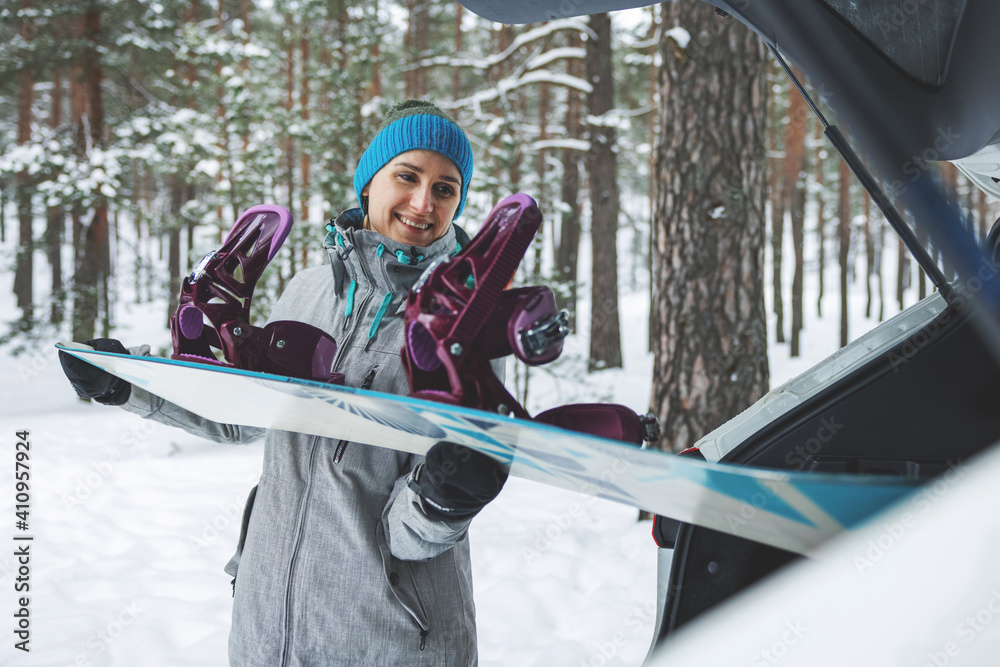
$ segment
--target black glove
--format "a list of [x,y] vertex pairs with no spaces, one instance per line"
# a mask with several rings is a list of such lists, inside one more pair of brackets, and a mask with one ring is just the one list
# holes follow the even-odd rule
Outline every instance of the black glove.
[[[60,350],[59,359],[65,374],[80,397],[89,398],[106,405],[122,405],[128,400],[131,390],[131,384],[97,367]],[[85,342],[98,351],[128,354],[128,350],[116,339],[101,338]]]
[[500,492],[508,476],[499,463],[487,456],[463,446],[448,442],[438,442],[428,451],[425,462],[417,467],[409,485],[421,498],[424,510],[431,518],[446,519],[468,519],[474,516]]

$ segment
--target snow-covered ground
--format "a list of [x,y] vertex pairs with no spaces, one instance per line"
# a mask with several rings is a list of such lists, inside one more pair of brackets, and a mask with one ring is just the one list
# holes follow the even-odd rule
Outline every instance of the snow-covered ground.
[[[261,445],[229,446],[210,443],[109,407],[78,401],[63,374],[49,340],[15,357],[1,347],[0,425],[6,440],[0,474],[0,515],[8,518],[0,536],[0,611],[7,619],[18,609],[16,535],[32,534],[30,572],[30,654],[15,651],[10,619],[0,649],[0,664],[60,666],[215,666],[225,664],[231,600],[229,578],[221,571],[236,542],[244,499],[261,472]],[[655,550],[648,523],[636,522],[637,510],[511,477],[502,495],[482,512],[472,529],[481,665],[640,665],[649,645],[655,613]],[[648,405],[652,362],[646,350],[647,286],[621,295],[625,368],[586,376],[566,365],[560,377],[546,370],[533,370],[529,395],[530,411],[578,400],[614,400],[644,411]],[[815,286],[808,282],[802,359],[789,360],[787,345],[770,346],[772,387],[797,374],[836,349],[839,323],[838,297],[829,286],[822,320],[815,315]],[[115,336],[129,344],[169,345],[168,333],[161,327],[163,304],[134,305],[124,297],[117,307]],[[29,531],[16,531],[14,479],[16,431],[30,430],[31,493]],[[863,282],[856,282],[851,302],[852,340],[876,323],[863,318]],[[0,288],[0,313],[15,314],[9,272]],[[581,336],[569,339],[565,359],[583,358],[587,341]],[[44,285],[43,257],[38,254],[38,285]],[[826,285],[836,286],[836,268],[831,266]],[[895,275],[892,258],[886,257],[886,276]],[[10,242],[0,250],[6,262],[12,255]]]

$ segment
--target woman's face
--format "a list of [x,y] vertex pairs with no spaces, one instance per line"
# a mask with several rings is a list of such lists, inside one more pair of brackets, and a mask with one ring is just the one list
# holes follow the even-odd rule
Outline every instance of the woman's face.
[[397,242],[425,248],[446,233],[459,205],[461,197],[461,175],[456,165],[442,154],[428,150],[412,150],[400,154],[378,171],[362,192],[368,199],[368,215],[372,229]]

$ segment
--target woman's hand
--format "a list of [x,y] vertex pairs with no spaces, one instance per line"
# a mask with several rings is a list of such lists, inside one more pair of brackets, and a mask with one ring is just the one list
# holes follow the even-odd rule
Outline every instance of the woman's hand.
[[498,495],[508,476],[498,462],[485,455],[461,445],[443,441],[436,444],[427,452],[426,460],[417,467],[409,484],[421,499],[424,511],[434,518],[459,520],[470,519]]
[[[60,350],[59,359],[65,374],[80,397],[89,398],[106,405],[121,405],[128,401],[131,391],[131,384],[97,367]],[[120,341],[115,339],[102,338],[85,342],[98,351],[125,354],[129,353]]]

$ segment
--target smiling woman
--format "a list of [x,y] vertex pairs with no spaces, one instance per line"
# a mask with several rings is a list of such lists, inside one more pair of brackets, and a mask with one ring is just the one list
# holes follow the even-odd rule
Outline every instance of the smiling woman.
[[[232,665],[263,667],[294,664],[337,665],[474,665],[477,660],[477,639],[468,530],[473,517],[500,492],[507,474],[488,457],[442,441],[426,457],[285,431],[257,429],[208,421],[121,380],[98,377],[69,363],[67,373],[78,392],[215,441],[244,442],[265,436],[264,473],[247,500],[237,552],[224,569],[233,577],[233,613],[228,654]],[[462,211],[473,170],[472,149],[464,132],[438,108],[428,102],[408,101],[391,108],[359,162],[354,183],[361,208],[348,209],[328,226],[325,244],[330,264],[301,270],[293,277],[271,313],[270,322],[299,321],[320,329],[337,342],[331,372],[343,375],[346,385],[402,395],[410,391],[399,353],[404,343],[404,307],[409,291],[431,263],[454,255],[471,240],[454,222]],[[96,347],[121,343],[90,341]],[[149,354],[148,345],[130,353]],[[492,368],[502,373],[502,358]]]
[[[460,216],[464,206],[473,169],[473,158],[470,144],[465,134],[444,112],[429,102],[418,100],[408,100],[393,107],[387,112],[375,137],[360,159],[354,178],[354,186],[363,210],[368,213],[368,200],[373,178],[391,162],[398,163],[398,158],[405,154],[403,162],[420,168],[409,171],[428,177],[432,185],[440,180],[451,183],[458,190],[457,207],[448,222]],[[417,157],[415,151],[423,152],[425,158],[445,159],[439,162],[423,164],[413,164]]]
[[380,170],[362,192],[362,196],[367,198],[365,227],[399,242],[416,246],[426,246],[446,233],[461,201],[460,197],[462,182],[461,175],[453,162],[439,153],[428,150],[413,150],[402,154]]

